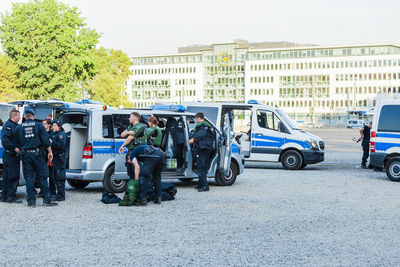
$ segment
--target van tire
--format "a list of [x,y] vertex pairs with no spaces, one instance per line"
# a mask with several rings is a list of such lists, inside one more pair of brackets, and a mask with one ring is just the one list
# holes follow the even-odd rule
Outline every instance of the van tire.
[[300,169],[303,163],[303,161],[302,157],[300,153],[294,150],[288,150],[282,154],[281,161],[281,163],[284,169],[291,170],[296,170]]
[[126,186],[127,180],[121,180],[115,181],[114,178],[115,167],[116,166],[112,165],[106,170],[104,177],[103,182],[104,189],[108,192],[113,193],[122,193],[126,191]]
[[236,165],[232,162],[231,161],[229,175],[227,178],[222,172],[218,171],[217,172],[215,178],[216,183],[221,186],[230,186],[235,183],[238,173],[238,171]]
[[400,182],[400,157],[393,157],[395,158],[391,158],[386,164],[386,173],[388,177],[391,181]]
[[89,185],[89,182],[78,180],[76,180],[68,179],[67,182],[71,187],[78,189],[82,189]]

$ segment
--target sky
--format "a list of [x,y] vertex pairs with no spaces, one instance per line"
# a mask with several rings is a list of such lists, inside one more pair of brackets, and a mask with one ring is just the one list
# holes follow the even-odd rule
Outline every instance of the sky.
[[[400,10],[400,0],[383,0],[379,1],[363,0],[261,0],[257,1],[253,0],[204,0],[200,1],[166,0],[58,0],[68,5],[77,7],[89,27],[102,34],[99,45],[107,48],[120,49],[129,56],[137,56],[176,53],[178,47],[196,44],[208,44],[226,42],[231,42],[235,39],[244,39],[250,42],[277,41],[325,45],[361,44],[376,43],[393,43],[400,44],[398,11]],[[0,0],[0,13],[11,12],[11,2],[28,2],[28,0]]]

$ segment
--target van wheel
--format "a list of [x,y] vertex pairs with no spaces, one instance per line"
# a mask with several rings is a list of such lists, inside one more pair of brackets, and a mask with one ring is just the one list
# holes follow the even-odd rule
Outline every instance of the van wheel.
[[216,183],[221,186],[231,186],[236,180],[238,173],[238,171],[236,165],[232,162],[231,162],[228,176],[225,176],[222,172],[218,171],[217,172],[215,178]]
[[285,152],[284,152],[281,158],[281,162],[284,169],[291,170],[296,170],[300,169],[303,163],[303,161],[302,157],[300,153],[294,150],[290,150]]
[[191,181],[195,178],[179,178],[180,181],[186,183],[192,182]]
[[77,180],[72,180],[68,179],[67,182],[70,186],[75,188],[78,189],[82,189],[89,185],[89,182]]
[[299,169],[304,169],[307,165],[307,164],[303,162],[303,163],[300,167]]
[[103,182],[104,189],[108,192],[113,193],[122,193],[126,191],[127,184],[126,186],[126,184],[127,180],[115,180],[114,177],[115,167],[116,166],[112,165],[106,170],[104,177]]
[[400,182],[400,157],[395,157],[391,159],[386,163],[386,173],[389,179],[396,182]]

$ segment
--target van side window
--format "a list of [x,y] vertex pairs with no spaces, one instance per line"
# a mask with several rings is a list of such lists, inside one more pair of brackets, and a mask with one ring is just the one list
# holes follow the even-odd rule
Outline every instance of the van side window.
[[268,129],[282,132],[289,133],[285,126],[277,116],[276,114],[271,111],[257,110],[257,120],[259,127]]
[[378,127],[378,131],[396,132],[400,132],[400,115],[399,117],[400,111],[400,105],[386,105],[382,107],[379,120]]
[[130,114],[114,114],[112,115],[113,125],[114,137],[117,138],[121,138],[121,133],[125,130],[126,130],[130,123],[129,120]]
[[110,115],[103,115],[102,118],[102,129],[103,137],[106,138],[113,138],[112,118],[112,116]]

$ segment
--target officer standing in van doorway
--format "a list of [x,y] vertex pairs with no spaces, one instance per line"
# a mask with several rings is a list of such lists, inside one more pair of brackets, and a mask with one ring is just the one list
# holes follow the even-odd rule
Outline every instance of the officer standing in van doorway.
[[366,163],[369,156],[370,144],[370,130],[372,127],[372,122],[369,122],[368,126],[366,125],[361,129],[360,130],[361,137],[357,140],[357,142],[362,141],[361,146],[362,144],[363,154],[362,159],[361,168],[366,169],[368,169],[370,165],[367,167]]
[[158,119],[153,116],[148,119],[148,124],[150,128],[148,128],[145,132],[144,137],[147,141],[147,144],[159,148],[161,144],[162,138],[162,134],[161,130],[158,126]]
[[67,136],[63,129],[59,120],[54,120],[52,126],[54,133],[54,137],[53,137],[51,146],[53,153],[53,161],[54,179],[57,191],[55,201],[65,201],[65,192],[66,170],[66,158],[67,140]]
[[20,175],[20,160],[18,156],[19,150],[16,145],[15,134],[18,123],[20,119],[20,113],[17,109],[12,109],[9,114],[9,118],[3,126],[1,137],[3,148],[3,166],[4,170],[2,182],[2,188],[1,201],[11,203],[22,203],[22,201],[16,198],[16,193],[19,181]]
[[147,205],[147,193],[149,190],[149,182],[150,178],[152,178],[155,194],[153,201],[156,204],[161,204],[161,198],[162,194],[161,189],[161,172],[163,168],[164,157],[164,153],[158,148],[152,146],[146,145],[140,145],[133,150],[130,154],[130,159],[134,168],[134,174],[135,180],[140,180],[140,205],[145,206]]
[[202,192],[209,191],[209,186],[207,180],[207,175],[209,167],[209,161],[210,153],[212,149],[214,140],[209,134],[212,126],[206,121],[204,119],[204,114],[200,112],[195,115],[195,117],[197,124],[194,130],[194,137],[189,140],[189,144],[196,144],[198,148],[198,153],[196,158],[197,172],[199,179],[199,184],[196,188],[198,192]]
[[50,141],[42,123],[38,123],[34,119],[35,112],[31,109],[27,108],[25,112],[25,119],[27,120],[17,127],[16,134],[17,142],[17,146],[19,149],[22,157],[24,176],[26,183],[27,198],[28,206],[32,207],[36,207],[36,191],[34,186],[35,174],[39,182],[40,188],[44,195],[43,200],[43,205],[48,206],[53,206],[58,204],[52,201],[51,202],[49,188],[46,177],[48,177],[48,169],[43,153],[43,149],[47,149],[48,153],[48,160],[51,162],[53,158]]
[[137,112],[132,112],[129,118],[130,125],[129,125],[125,131],[121,133],[121,137],[123,138],[127,138],[124,143],[123,143],[119,149],[119,153],[122,154],[125,146],[129,147],[128,148],[128,153],[126,158],[128,175],[129,175],[132,180],[133,178],[133,171],[131,167],[129,156],[130,152],[138,146],[143,145],[145,141],[143,137],[144,137],[145,125],[139,122],[141,117],[141,115]]

